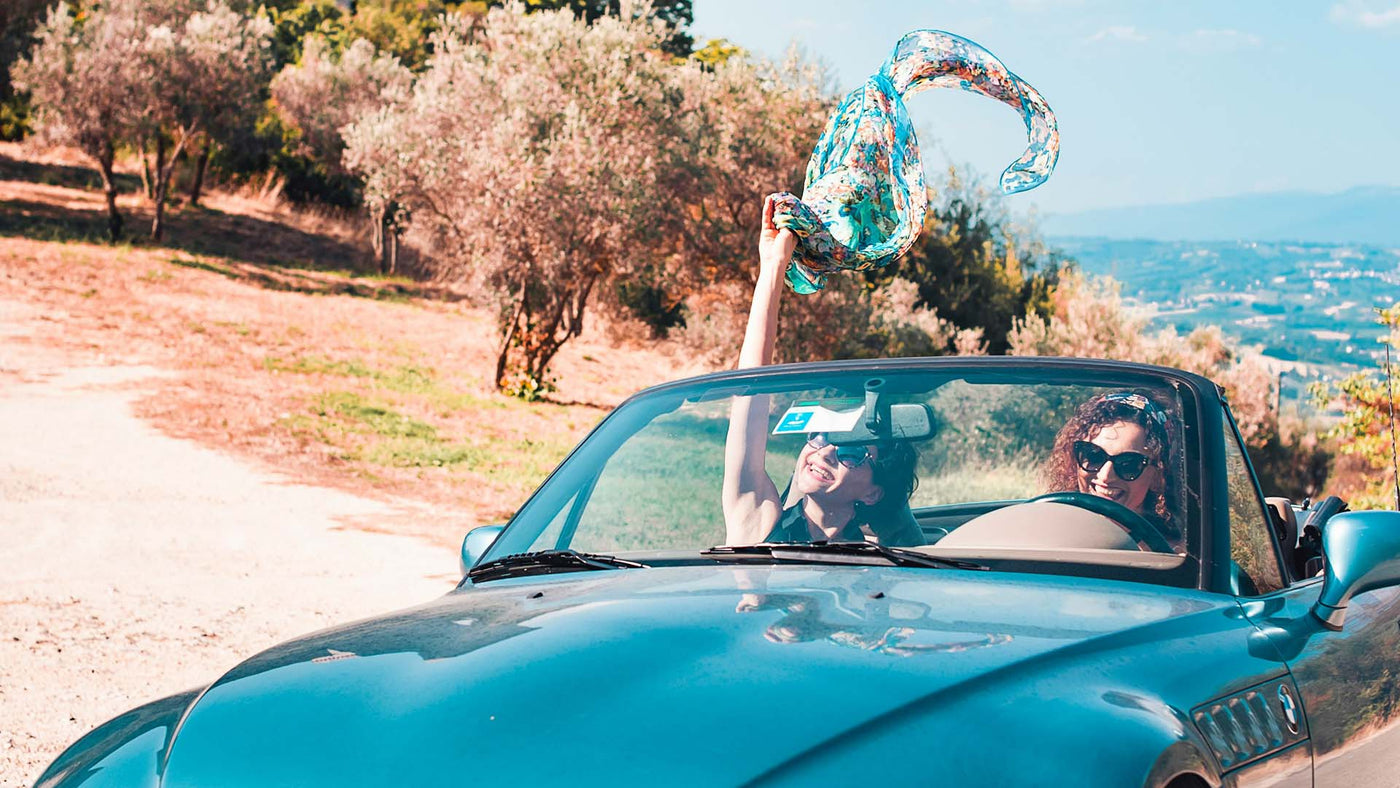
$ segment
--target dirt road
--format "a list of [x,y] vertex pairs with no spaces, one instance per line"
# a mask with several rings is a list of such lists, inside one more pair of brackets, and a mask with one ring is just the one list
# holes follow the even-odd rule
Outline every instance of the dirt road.
[[132,414],[132,403],[149,394],[163,371],[110,358],[57,352],[31,340],[37,325],[61,318],[20,302],[0,301],[0,786],[29,785],[58,752],[92,727],[140,702],[206,683],[250,654],[296,634],[427,600],[450,589],[456,579],[456,554],[410,538],[365,532],[355,526],[435,514],[413,503],[387,503],[296,483],[186,441],[165,437]]

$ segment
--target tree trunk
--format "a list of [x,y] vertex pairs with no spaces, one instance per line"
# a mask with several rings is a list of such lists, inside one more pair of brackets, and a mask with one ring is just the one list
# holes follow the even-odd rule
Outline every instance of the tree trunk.
[[103,145],[97,158],[99,164],[108,214],[108,229],[109,237],[112,242],[119,241],[122,233],[123,221],[116,204],[117,191],[113,168],[115,153],[113,144],[108,140]]
[[196,160],[194,179],[190,191],[190,206],[197,206],[201,196],[203,183],[208,163],[212,154],[213,141],[207,140]]
[[376,263],[381,273],[384,273],[385,225],[386,210],[382,207],[376,204],[369,208],[371,228],[371,244]]
[[163,136],[158,135],[156,141],[155,185],[154,194],[154,203],[155,209],[151,232],[151,238],[156,241],[161,241],[163,233],[163,221],[164,207],[168,178],[166,174],[166,145]]
[[154,194],[154,190],[147,150],[147,140],[141,139],[139,142],[139,151],[142,164],[141,175],[142,186],[145,195],[148,200],[153,198]]
[[152,227],[152,239],[159,242],[162,238],[165,201],[177,161],[183,151],[190,134],[188,130],[180,129],[173,150],[167,150],[164,138],[158,136],[157,153],[155,215]]
[[397,203],[391,202],[387,205],[370,208],[372,236],[371,242],[380,275],[390,275],[396,273],[399,233],[396,218],[398,211]]
[[502,388],[509,355],[509,351],[521,316],[525,308],[526,290],[526,279],[522,281],[516,304],[514,308],[510,319],[503,329],[502,343],[498,352],[494,383],[496,390]]
[[566,295],[561,298],[551,323],[547,338],[535,351],[535,358],[529,360],[530,373],[536,381],[543,383],[546,378],[548,367],[563,345],[570,339],[579,335],[582,329],[584,311],[592,289],[598,278],[595,274],[586,279],[582,287],[571,296]]

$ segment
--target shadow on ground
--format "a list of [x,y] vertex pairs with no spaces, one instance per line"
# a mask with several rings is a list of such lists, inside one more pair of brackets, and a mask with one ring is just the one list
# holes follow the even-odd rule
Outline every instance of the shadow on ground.
[[[97,170],[91,168],[56,164],[44,164],[16,159],[0,154],[0,180],[20,181],[53,186],[100,191],[102,187],[101,177]],[[119,173],[114,176],[120,193],[137,192],[141,187],[140,179],[133,175]]]
[[[153,215],[150,208],[123,205],[124,241],[138,247],[168,248],[204,260],[175,256],[170,262],[186,267],[198,268],[269,289],[321,294],[340,294],[387,300],[427,299],[457,301],[465,297],[445,287],[419,282],[351,278],[378,276],[368,246],[302,230],[280,222],[201,207],[167,209],[165,239],[157,245],[148,238]],[[76,242],[102,244],[107,242],[107,214],[96,200],[92,207],[58,204],[38,200],[0,200],[0,237],[19,237],[48,242]],[[14,180],[95,191],[100,189],[100,178],[94,170],[62,165],[40,165],[0,156],[0,180]],[[133,191],[141,187],[138,179],[124,175]]]
[[[308,232],[279,222],[200,207],[172,207],[166,210],[165,240],[156,245],[200,255],[217,256],[269,266],[374,274],[370,251],[352,242]],[[0,235],[17,236],[46,241],[106,242],[107,215],[101,203],[101,176],[93,169],[66,165],[29,163],[0,154],[0,179],[84,190],[93,198],[91,206],[20,199],[0,200]],[[153,213],[151,207],[123,205],[121,211],[124,224],[123,240],[138,245],[147,244]],[[140,180],[130,175],[118,175],[120,193],[140,192]]]
[[421,299],[455,302],[465,300],[462,294],[440,287],[427,284],[348,277],[340,275],[330,275],[310,269],[276,267],[227,259],[217,260],[186,258],[175,256],[168,261],[174,265],[216,273],[233,280],[272,290],[320,295],[345,295],[385,301],[407,301]]
[[[123,210],[128,237],[136,247],[163,248],[187,253],[190,257],[174,255],[171,264],[203,270],[268,289],[313,294],[336,294],[387,300],[427,299],[452,302],[465,300],[465,295],[440,285],[375,278],[367,253],[354,245],[270,221],[195,207],[170,214],[165,242],[156,246],[143,237],[151,218],[148,212]],[[106,242],[106,213],[25,200],[0,200],[0,237],[20,237],[49,242],[80,242],[101,244]]]
[[[308,232],[277,222],[203,208],[167,209],[165,237],[158,245],[149,241],[149,229],[153,216],[149,208],[134,209],[124,205],[121,212],[124,223],[123,241],[139,246],[160,246],[199,255],[223,257],[269,266],[373,274],[368,251],[348,242]],[[24,237],[44,241],[105,243],[107,218],[105,209],[58,205],[37,200],[0,200],[0,235]]]
[[603,403],[568,399],[556,398],[548,396],[544,396],[539,399],[540,402],[566,407],[579,407],[597,410],[606,413],[612,411],[616,406],[610,405]]

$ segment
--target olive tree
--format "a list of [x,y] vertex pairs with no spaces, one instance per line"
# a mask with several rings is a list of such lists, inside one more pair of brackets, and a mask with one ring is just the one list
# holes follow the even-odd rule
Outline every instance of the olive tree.
[[[300,61],[283,69],[272,81],[272,95],[283,122],[297,132],[296,152],[320,164],[331,175],[348,176],[343,160],[346,145],[341,131],[353,122],[386,107],[398,107],[408,100],[413,82],[413,75],[396,57],[379,52],[365,39],[355,39],[337,57],[324,37],[313,35],[306,37]],[[383,273],[392,273],[396,267],[399,213],[391,198],[369,202],[373,247]]]
[[17,60],[11,75],[16,88],[30,93],[35,129],[41,141],[75,146],[93,159],[101,175],[108,214],[108,236],[114,241],[121,238],[124,223],[116,204],[117,190],[113,167],[119,144],[132,132],[141,113],[139,94],[143,87],[139,65],[145,34],[147,13],[140,0],[110,0],[85,12],[81,22],[72,7],[60,1],[35,30],[35,45],[28,55]]
[[122,219],[117,208],[113,165],[118,148],[125,143],[144,151],[148,142],[156,144],[153,192],[155,213],[151,236],[161,238],[165,198],[177,155],[198,135],[220,127],[254,98],[267,67],[271,28],[264,16],[239,14],[219,0],[200,7],[187,0],[106,0],[77,13],[65,3],[58,4],[36,31],[34,49],[14,66],[15,85],[31,94],[39,132],[50,142],[74,145],[93,157],[101,171],[107,203],[109,236],[115,241],[122,233]]
[[[553,11],[561,10],[572,13],[590,24],[600,18],[628,14],[634,7],[659,21],[666,26],[659,45],[662,51],[679,59],[689,55],[693,47],[693,39],[686,30],[693,21],[693,0],[651,0],[642,8],[640,3],[624,0],[524,0],[523,4],[526,12]],[[502,6],[520,0],[487,0],[483,2],[465,3],[461,5],[484,5],[488,7]]]
[[172,10],[164,23],[148,26],[138,48],[136,65],[140,80],[135,93],[140,111],[134,128],[140,148],[144,151],[148,141],[155,143],[155,164],[152,168],[154,212],[151,237],[159,241],[163,234],[164,206],[178,156],[198,140],[226,129],[230,124],[251,118],[247,106],[256,100],[267,79],[272,57],[271,39],[273,30],[271,22],[261,14],[246,15],[238,13],[221,0],[212,0],[201,10],[186,14],[175,0],[165,7]]
[[411,214],[413,233],[427,246],[441,277],[478,283],[494,295],[500,310],[500,341],[495,372],[496,385],[529,397],[548,387],[548,366],[560,348],[583,329],[585,313],[597,297],[609,298],[610,285],[643,269],[667,266],[673,258],[679,203],[664,189],[684,153],[681,96],[670,59],[659,50],[666,26],[643,15],[602,17],[590,24],[564,11],[530,13],[519,4],[490,11],[483,27],[464,14],[449,15],[433,39],[432,54],[407,104],[383,109],[346,129],[346,163],[365,177],[367,203],[396,203]]
[[355,39],[338,56],[324,37],[312,34],[305,39],[299,61],[283,69],[272,81],[272,97],[285,122],[298,132],[298,152],[340,169],[345,145],[340,130],[361,116],[387,105],[403,103],[412,87],[412,75],[395,57],[379,53],[366,39]]
[[701,264],[692,269],[705,283],[738,280],[751,286],[756,276],[753,246],[760,218],[763,195],[782,190],[800,192],[812,144],[820,136],[833,104],[826,73],[792,49],[781,63],[774,64],[736,53],[713,65],[697,61],[675,73],[683,98],[687,166],[678,169],[672,189],[686,195],[688,219],[681,227],[680,251]]
[[195,157],[195,175],[190,191],[190,204],[198,204],[207,166],[215,146],[232,137],[248,133],[257,122],[270,78],[273,59],[272,22],[261,14],[243,15],[226,6],[210,4],[205,12],[192,16],[185,26],[185,42],[188,49],[188,64],[182,73],[188,84],[188,114],[196,120],[189,138],[200,145]]

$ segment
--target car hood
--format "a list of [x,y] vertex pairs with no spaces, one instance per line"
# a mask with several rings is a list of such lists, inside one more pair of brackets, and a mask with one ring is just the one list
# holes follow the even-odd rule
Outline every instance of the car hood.
[[[445,784],[475,778],[538,782],[688,780],[727,784],[750,781],[797,755],[914,704],[1009,670],[1032,672],[1059,651],[1112,652],[1124,638],[1141,643],[1144,629],[1234,604],[1228,599],[1198,592],[1120,582],[949,570],[797,566],[750,568],[703,566],[578,573],[470,586],[422,607],[317,633],[264,652],[219,679],[191,706],[167,752],[163,786]],[[687,771],[681,764],[702,762],[704,771]]]

